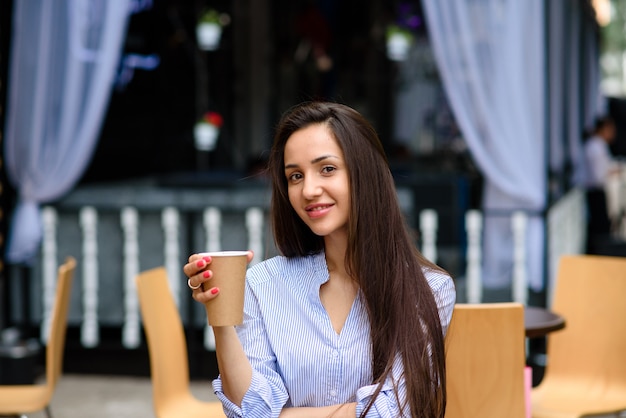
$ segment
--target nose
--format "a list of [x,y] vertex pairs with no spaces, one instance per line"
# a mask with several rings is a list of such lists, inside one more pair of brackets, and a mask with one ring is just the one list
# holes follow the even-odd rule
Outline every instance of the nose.
[[302,192],[304,197],[310,200],[320,195],[322,190],[320,182],[315,176],[306,176],[303,182],[303,187]]

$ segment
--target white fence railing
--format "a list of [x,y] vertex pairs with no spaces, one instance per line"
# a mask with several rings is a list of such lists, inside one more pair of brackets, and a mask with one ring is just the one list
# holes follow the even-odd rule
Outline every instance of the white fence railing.
[[[86,347],[96,347],[99,343],[99,328],[101,320],[98,314],[101,290],[110,284],[101,282],[99,272],[104,263],[120,262],[103,257],[99,245],[98,232],[101,227],[97,209],[88,206],[80,209],[78,216],[82,254],[78,257],[81,264],[80,278],[81,343]],[[139,237],[142,231],[142,212],[135,207],[124,207],[119,212],[119,225],[122,241],[118,243],[122,256],[122,297],[118,300],[108,300],[106,304],[119,303],[118,309],[123,311],[122,340],[124,347],[131,349],[139,346],[141,335],[140,315],[133,277],[140,271],[140,258],[142,250]],[[547,254],[548,265],[547,292],[549,297],[554,284],[555,270],[559,257],[564,254],[582,253],[584,246],[584,227],[585,223],[584,196],[580,190],[573,190],[550,209],[547,216],[546,229],[548,239]],[[42,339],[46,335],[50,305],[54,292],[58,255],[58,212],[53,206],[43,208],[44,237],[42,247]],[[163,262],[168,272],[172,291],[179,306],[183,283],[181,257],[186,257],[181,246],[181,212],[172,206],[161,209],[161,218]],[[483,257],[481,240],[483,223],[481,211],[472,210],[467,212],[465,217],[467,245],[465,255],[465,299],[472,304],[482,302],[481,266]],[[528,295],[528,283],[526,269],[525,239],[527,215],[520,211],[511,215],[511,228],[514,236],[512,286],[512,299],[526,304]],[[267,251],[264,244],[267,240],[266,213],[262,207],[251,207],[245,210],[244,218],[247,240],[243,245],[256,253],[252,264],[259,261]],[[216,207],[207,207],[202,214],[202,223],[205,248],[211,251],[221,250],[222,236],[226,233],[224,217],[229,215]],[[438,256],[437,240],[438,218],[436,211],[430,209],[421,211],[419,222],[422,254],[436,263]],[[210,328],[206,327],[204,345],[209,350],[215,346]]]

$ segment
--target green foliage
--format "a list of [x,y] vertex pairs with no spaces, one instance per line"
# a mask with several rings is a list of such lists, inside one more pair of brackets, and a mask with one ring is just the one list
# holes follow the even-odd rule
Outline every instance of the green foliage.
[[608,25],[601,28],[602,48],[602,52],[617,52],[621,54],[626,48],[626,36],[625,32],[626,22],[626,2],[622,0],[611,0],[611,6],[612,10],[610,23]]
[[412,32],[407,29],[395,24],[391,24],[387,26],[386,36],[388,40],[393,35],[399,34],[405,37],[411,41],[413,40],[414,36]]
[[209,9],[202,13],[202,14],[199,20],[199,23],[213,23],[221,25],[221,16],[220,14],[217,10],[213,9]]
[[611,18],[609,23],[605,26],[600,26],[600,47],[602,76],[604,85],[609,87],[605,88],[605,94],[612,96],[622,96],[626,95],[626,81],[623,74],[626,70],[623,57],[626,52],[626,1],[622,0],[611,0]]

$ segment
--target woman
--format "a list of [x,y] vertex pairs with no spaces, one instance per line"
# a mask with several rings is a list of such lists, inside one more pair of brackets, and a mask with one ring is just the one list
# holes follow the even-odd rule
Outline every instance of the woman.
[[[456,295],[452,279],[440,268],[424,259],[417,250],[398,204],[395,186],[378,136],[370,124],[355,110],[341,104],[313,102],[296,106],[285,114],[278,126],[268,168],[272,181],[271,213],[274,236],[280,255],[251,267],[247,273],[244,323],[235,330],[231,327],[214,327],[219,376],[214,382],[214,388],[229,416],[280,417],[350,416],[369,417],[443,417],[446,403],[444,335],[451,318]],[[193,254],[184,268],[190,288],[210,280],[210,260]],[[202,303],[219,296],[219,289],[210,286],[193,291],[193,299]]]

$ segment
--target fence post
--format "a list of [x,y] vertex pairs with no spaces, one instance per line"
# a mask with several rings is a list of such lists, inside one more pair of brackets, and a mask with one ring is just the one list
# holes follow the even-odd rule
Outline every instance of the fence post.
[[438,224],[438,216],[436,211],[432,209],[425,209],[420,212],[420,226],[422,245],[421,251],[423,256],[430,261],[437,264],[437,255],[436,239]]
[[99,342],[98,313],[98,289],[99,285],[98,268],[98,254],[97,233],[98,215],[96,209],[90,206],[86,206],[80,210],[80,223],[83,230],[83,320],[81,330],[81,341],[84,346],[89,348],[97,346]]
[[138,221],[139,217],[136,209],[132,207],[126,207],[122,209],[120,219],[124,238],[123,251],[124,291],[124,322],[122,332],[122,344],[127,348],[138,348],[140,341],[140,322],[138,301],[135,282],[135,278],[139,272],[139,260]]
[[466,286],[467,303],[480,303],[482,300],[482,269],[481,265],[482,261],[481,238],[482,228],[482,214],[477,210],[469,210],[466,214],[467,250]]
[[[215,207],[209,207],[204,212],[204,217],[203,219],[206,232],[206,247],[208,252],[212,252],[221,251],[221,210]],[[204,329],[204,345],[207,350],[215,351],[216,347],[215,339],[212,328],[206,322]]]
[[513,287],[512,292],[514,301],[526,305],[528,298],[528,289],[526,265],[526,231],[528,222],[528,218],[527,214],[521,211],[516,211],[511,217],[514,244],[513,247]]
[[48,206],[42,209],[43,231],[42,251],[43,267],[43,315],[40,336],[40,340],[45,344],[47,343],[55,294],[57,274],[57,228],[58,218],[57,211],[53,208]]

